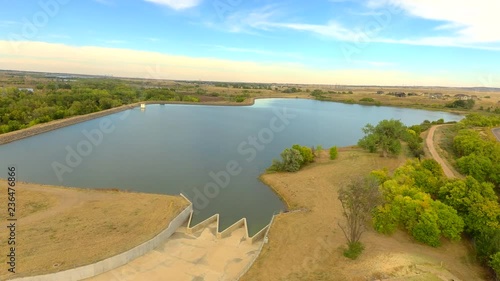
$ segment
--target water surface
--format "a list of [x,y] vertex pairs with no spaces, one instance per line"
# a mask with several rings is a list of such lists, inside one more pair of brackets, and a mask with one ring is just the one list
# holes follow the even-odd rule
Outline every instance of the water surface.
[[[375,124],[384,119],[397,118],[408,125],[417,124],[425,120],[436,120],[442,118],[446,121],[459,121],[463,116],[448,113],[391,107],[364,106],[296,99],[260,99],[253,106],[235,107],[180,105],[149,105],[144,112],[137,108],[81,123],[0,146],[0,177],[6,177],[7,165],[16,165],[19,172],[19,180],[47,184],[96,188],[116,188],[151,193],[176,194],[182,193],[195,201],[196,214],[194,218],[196,223],[216,213],[221,213],[221,229],[246,216],[250,225],[250,230],[253,234],[268,223],[272,214],[285,208],[273,191],[257,178],[285,148],[297,143],[309,146],[323,145],[324,149],[334,145],[343,146],[355,144],[362,135],[361,128],[368,123]],[[218,182],[210,173],[220,176]],[[96,130],[103,134],[100,138]]]

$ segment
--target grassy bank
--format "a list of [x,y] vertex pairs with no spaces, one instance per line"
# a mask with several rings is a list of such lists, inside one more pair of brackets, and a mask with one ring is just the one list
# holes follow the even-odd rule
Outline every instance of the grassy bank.
[[344,257],[342,253],[346,241],[337,223],[343,220],[342,212],[337,193],[340,187],[345,185],[352,179],[366,175],[373,170],[385,167],[389,170],[393,170],[405,161],[405,157],[395,158],[382,158],[375,154],[369,154],[357,149],[340,149],[338,159],[330,162],[326,152],[313,164],[296,173],[285,173],[267,174],[262,176],[263,181],[273,188],[288,204],[290,212],[278,215],[275,220],[269,233],[269,243],[264,245],[263,251],[253,266],[241,280],[245,281],[284,280],[290,281],[309,280],[372,280],[392,278],[403,278],[395,280],[483,280],[483,269],[470,260],[469,246],[464,242],[455,242],[443,241],[441,248],[434,248],[414,242],[406,233],[398,232],[391,236],[384,236],[372,230],[367,231],[361,239],[366,248],[358,260],[353,261]]

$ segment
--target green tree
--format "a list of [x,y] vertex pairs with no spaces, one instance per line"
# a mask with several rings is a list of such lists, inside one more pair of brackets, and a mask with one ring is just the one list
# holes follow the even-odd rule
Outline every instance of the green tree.
[[439,228],[437,223],[438,219],[437,215],[433,212],[429,211],[425,211],[419,216],[418,221],[411,230],[412,236],[418,241],[427,244],[431,246],[436,247],[440,245],[440,236],[441,232]]
[[498,253],[493,254],[490,258],[489,264],[495,272],[497,277],[499,277],[500,275],[500,252],[496,252]]
[[477,155],[473,152],[472,154],[459,158],[456,162],[457,167],[462,174],[469,175],[481,182],[488,180],[493,171],[493,164],[489,157],[482,155]]
[[303,166],[314,161],[314,155],[311,148],[306,146],[303,146],[296,144],[292,146],[292,149],[299,151],[303,159],[303,161],[301,164],[301,166]]
[[380,149],[382,155],[387,158],[388,154],[394,155],[398,155],[401,151],[401,145],[400,141],[402,138],[405,131],[405,126],[401,121],[392,119],[390,120],[382,120],[376,127],[368,123],[363,129],[364,134],[365,132],[365,137],[359,140],[358,144],[359,146],[368,150],[373,153]]
[[330,158],[331,160],[335,160],[338,156],[338,151],[337,146],[333,146],[332,148],[331,146],[329,153],[330,151]]
[[495,229],[500,228],[500,206],[498,202],[498,198],[491,183],[481,183],[472,177],[468,176],[465,180],[452,180],[440,188],[439,195],[439,199],[444,203],[454,208],[464,220],[466,231],[473,235],[477,235],[491,229]]
[[465,223],[454,208],[434,199],[427,193],[423,190],[439,190],[439,186],[443,184],[441,172],[431,160],[423,162],[417,160],[413,160],[400,167],[394,172],[394,176],[390,178],[387,172],[381,171],[375,171],[371,173],[379,179],[383,181],[381,188],[384,200],[384,203],[376,208],[373,216],[375,229],[381,233],[390,234],[394,232],[398,227],[402,227],[408,231],[416,240],[432,246],[438,246],[441,236],[453,240],[458,240],[464,228]]
[[291,148],[286,148],[281,154],[281,161],[277,160],[273,160],[273,163],[269,170],[272,171],[276,171],[297,172],[301,167],[303,162],[303,158],[299,151],[295,149]]

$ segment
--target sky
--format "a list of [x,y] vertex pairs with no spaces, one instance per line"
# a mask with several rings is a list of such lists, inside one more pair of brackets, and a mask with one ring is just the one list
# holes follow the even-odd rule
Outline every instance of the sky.
[[266,0],[26,0],[20,1],[0,0],[0,69],[71,73],[161,79],[280,83],[416,86],[500,87],[500,0],[457,1],[447,0],[324,0],[307,1],[299,0],[270,1]]

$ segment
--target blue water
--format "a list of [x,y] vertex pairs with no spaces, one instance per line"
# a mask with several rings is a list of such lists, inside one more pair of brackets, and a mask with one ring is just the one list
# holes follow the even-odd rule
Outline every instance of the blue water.
[[234,107],[183,105],[149,105],[144,112],[137,108],[71,126],[0,146],[0,177],[6,177],[7,165],[14,165],[18,168],[19,180],[47,184],[81,187],[117,188],[150,193],[177,194],[182,193],[194,200],[196,212],[194,218],[195,223],[219,212],[221,216],[221,227],[225,228],[244,216],[249,220],[250,232],[254,233],[267,224],[273,213],[283,209],[284,205],[269,187],[260,182],[258,177],[271,163],[273,158],[278,158],[283,149],[296,143],[309,146],[321,145],[325,147],[353,145],[363,136],[361,128],[368,123],[375,124],[384,119],[397,118],[408,125],[418,124],[425,120],[436,120],[442,118],[446,121],[459,121],[463,116],[440,112],[390,107],[365,106],[297,99],[260,99],[252,106]]

